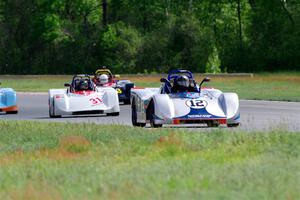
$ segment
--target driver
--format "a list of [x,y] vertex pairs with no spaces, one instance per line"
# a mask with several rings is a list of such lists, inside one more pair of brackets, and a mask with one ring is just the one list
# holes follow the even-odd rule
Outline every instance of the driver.
[[100,74],[99,80],[99,84],[103,86],[104,85],[108,83],[109,82],[109,78],[107,74],[102,74],[101,76]]
[[185,75],[181,75],[179,76],[175,79],[173,88],[174,92],[186,92],[190,91],[190,82],[189,78]]
[[78,91],[82,91],[87,90],[89,89],[88,80],[80,80],[78,87]]

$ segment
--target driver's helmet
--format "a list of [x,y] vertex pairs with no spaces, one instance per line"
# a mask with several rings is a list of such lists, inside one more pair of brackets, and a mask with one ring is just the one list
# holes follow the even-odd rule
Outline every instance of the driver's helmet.
[[104,74],[101,74],[103,75],[100,75],[99,80],[100,84],[102,84],[103,85],[108,83],[108,79],[109,79],[108,75]]
[[178,89],[187,89],[189,87],[190,83],[189,78],[185,75],[181,75],[177,77],[175,81],[176,85],[177,85]]
[[79,86],[79,90],[88,90],[89,86],[88,88],[88,80],[80,80]]

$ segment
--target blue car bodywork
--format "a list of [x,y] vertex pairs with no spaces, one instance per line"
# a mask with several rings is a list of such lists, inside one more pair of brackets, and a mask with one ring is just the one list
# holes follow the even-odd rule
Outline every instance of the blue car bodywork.
[[124,102],[124,104],[130,104],[131,90],[133,87],[134,89],[134,83],[133,83],[128,80],[118,80],[116,84],[116,86],[115,88],[117,91],[119,99],[120,102]]
[[16,92],[13,89],[9,88],[0,88],[0,112],[4,112],[8,114],[16,114],[18,113],[17,102]]

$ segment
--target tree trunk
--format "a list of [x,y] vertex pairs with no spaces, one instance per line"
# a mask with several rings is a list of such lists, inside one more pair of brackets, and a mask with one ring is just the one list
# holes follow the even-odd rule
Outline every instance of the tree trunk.
[[294,26],[295,22],[292,16],[288,10],[286,6],[286,1],[284,0],[280,0],[281,7],[282,7],[290,21],[293,26]]
[[242,46],[242,26],[241,11],[241,0],[237,0],[237,13],[238,17],[239,29],[239,38],[240,46]]
[[102,21],[103,27],[106,27],[107,23],[107,0],[102,0],[102,7],[103,17]]
[[189,12],[192,12],[193,10],[193,0],[190,0],[189,3]]

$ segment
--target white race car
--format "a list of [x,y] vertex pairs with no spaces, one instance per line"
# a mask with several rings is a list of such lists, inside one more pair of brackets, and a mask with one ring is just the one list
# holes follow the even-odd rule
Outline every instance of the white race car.
[[114,88],[110,87],[96,87],[92,81],[89,75],[74,75],[73,79],[71,84],[66,83],[65,86],[69,89],[49,89],[49,117],[54,118],[60,117],[63,115],[75,115],[98,114],[107,114],[107,116],[118,116],[120,111],[118,96],[117,92]]
[[222,124],[226,125],[229,127],[237,127],[240,123],[239,99],[237,93],[224,93],[219,90],[210,88],[201,88],[202,84],[210,80],[209,78],[205,78],[199,85],[194,81],[193,74],[186,70],[174,70],[169,73],[167,78],[161,78],[162,86],[159,88],[131,89],[132,125],[144,127],[149,122],[152,127],[160,127],[164,124],[170,124],[174,125],[183,124],[205,124],[209,127],[216,127]]

